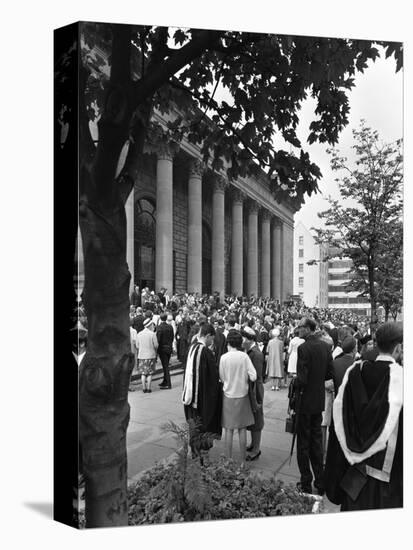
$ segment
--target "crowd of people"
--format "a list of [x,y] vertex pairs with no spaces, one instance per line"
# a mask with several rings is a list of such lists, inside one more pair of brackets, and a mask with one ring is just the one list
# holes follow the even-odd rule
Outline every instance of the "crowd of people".
[[151,382],[158,356],[164,373],[159,389],[171,389],[169,362],[174,352],[184,368],[182,402],[186,419],[193,428],[190,442],[193,457],[201,457],[224,432],[226,456],[232,458],[234,433],[238,434],[241,462],[258,460],[261,455],[261,436],[264,425],[264,384],[268,380],[272,392],[289,386],[288,399],[297,442],[297,461],[300,473],[299,490],[305,493],[325,494],[344,510],[402,506],[402,359],[401,346],[403,334],[401,323],[375,323],[348,310],[310,308],[293,302],[281,304],[276,300],[265,298],[190,294],[168,295],[166,288],[157,293],[136,287],[131,295],[130,318],[131,348],[136,357],[135,372],[140,373],[143,393],[151,393]]

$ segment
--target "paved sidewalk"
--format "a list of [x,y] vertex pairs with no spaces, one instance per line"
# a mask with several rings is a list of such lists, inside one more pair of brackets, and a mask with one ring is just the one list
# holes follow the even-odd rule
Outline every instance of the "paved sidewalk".
[[[161,390],[158,385],[162,379],[162,374],[155,375],[152,384],[152,394],[143,394],[140,384],[132,385],[137,390],[129,392],[129,401],[131,409],[130,421],[127,437],[128,461],[128,477],[131,482],[137,479],[142,472],[158,462],[170,459],[177,448],[177,442],[172,434],[165,434],[161,432],[160,426],[170,420],[183,425],[185,420],[181,399],[182,383],[182,368],[176,367],[172,379],[172,390]],[[289,457],[292,439],[292,435],[285,432],[285,421],[287,409],[287,388],[279,391],[270,391],[271,383],[267,383],[265,387],[264,406],[264,414],[265,424],[262,435],[261,448],[262,453],[259,459],[249,463],[251,470],[266,476],[276,473],[276,477],[286,482],[295,484],[299,479],[299,473],[295,451],[290,464]],[[210,453],[211,458],[224,454],[224,441],[214,442],[214,446]],[[238,440],[235,434],[234,439],[234,460],[239,459]],[[338,507],[325,500],[325,509],[330,512],[338,511]]]

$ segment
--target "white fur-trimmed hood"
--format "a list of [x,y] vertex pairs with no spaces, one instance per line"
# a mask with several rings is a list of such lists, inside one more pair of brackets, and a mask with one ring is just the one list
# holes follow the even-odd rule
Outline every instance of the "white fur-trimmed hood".
[[[383,429],[379,436],[369,449],[361,453],[357,453],[350,450],[347,445],[343,419],[343,397],[347,385],[350,372],[359,366],[361,362],[357,362],[347,369],[333,405],[333,415],[335,431],[340,445],[347,461],[352,465],[362,462],[377,453],[385,449],[390,436],[395,428],[399,418],[399,414],[403,404],[403,370],[401,366],[394,362],[389,364],[390,372],[390,377],[388,391],[389,412]],[[383,361],[390,359],[382,357]],[[380,356],[375,360],[381,360]]]

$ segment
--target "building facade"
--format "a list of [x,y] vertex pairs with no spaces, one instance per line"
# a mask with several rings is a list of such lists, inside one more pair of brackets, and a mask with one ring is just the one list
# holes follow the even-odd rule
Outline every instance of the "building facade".
[[[229,182],[224,172],[218,173],[202,164],[200,148],[184,139],[181,143],[166,143],[159,140],[155,143],[147,140],[133,188],[126,204],[127,230],[127,260],[131,276],[131,290],[134,284],[159,291],[163,286],[169,293],[213,293],[271,297],[283,302],[293,293],[293,237],[295,209],[289,204],[276,202],[271,192],[268,177],[263,171],[258,177],[245,177]],[[155,112],[152,120],[159,126],[166,127],[167,120],[173,120],[175,114],[173,110],[165,115]],[[82,246],[79,238],[79,286],[82,280]],[[97,125],[90,123],[92,137],[95,143],[99,140]],[[126,143],[117,166],[119,174],[127,154]],[[97,53],[105,59],[105,53],[95,47]]]
[[293,293],[293,209],[276,202],[272,196],[264,173],[261,178],[243,178],[230,182],[222,175],[205,168],[201,162],[199,152],[191,144],[183,143],[178,148],[165,145],[149,146],[140,163],[140,169],[126,206],[127,218],[127,259],[134,283],[157,290],[165,286],[169,294],[188,292],[265,296],[284,301]]
[[294,232],[294,295],[299,295],[307,307],[316,307],[323,308],[328,306],[328,269],[326,260],[327,254],[327,247],[324,245],[318,245],[310,231],[306,228],[302,222],[298,222],[295,227]]
[[330,247],[328,251],[329,260],[328,263],[328,304],[331,309],[347,309],[352,311],[361,315],[369,316],[371,309],[369,301],[367,298],[360,296],[359,292],[353,290],[349,283],[353,277],[354,273],[353,263],[351,259],[338,257],[340,250]]

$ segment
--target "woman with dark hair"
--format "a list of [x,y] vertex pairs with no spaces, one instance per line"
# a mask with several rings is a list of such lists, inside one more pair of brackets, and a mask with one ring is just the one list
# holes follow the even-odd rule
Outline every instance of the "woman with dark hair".
[[223,394],[222,427],[225,428],[225,448],[227,457],[232,458],[233,437],[235,428],[238,430],[241,460],[243,464],[246,459],[246,427],[254,424],[254,417],[252,411],[248,393],[248,380],[255,381],[257,377],[257,373],[250,359],[247,354],[241,351],[242,341],[242,337],[240,332],[235,330],[230,330],[227,337],[227,342],[228,352],[221,356],[219,367],[219,372],[220,378],[223,383]]

